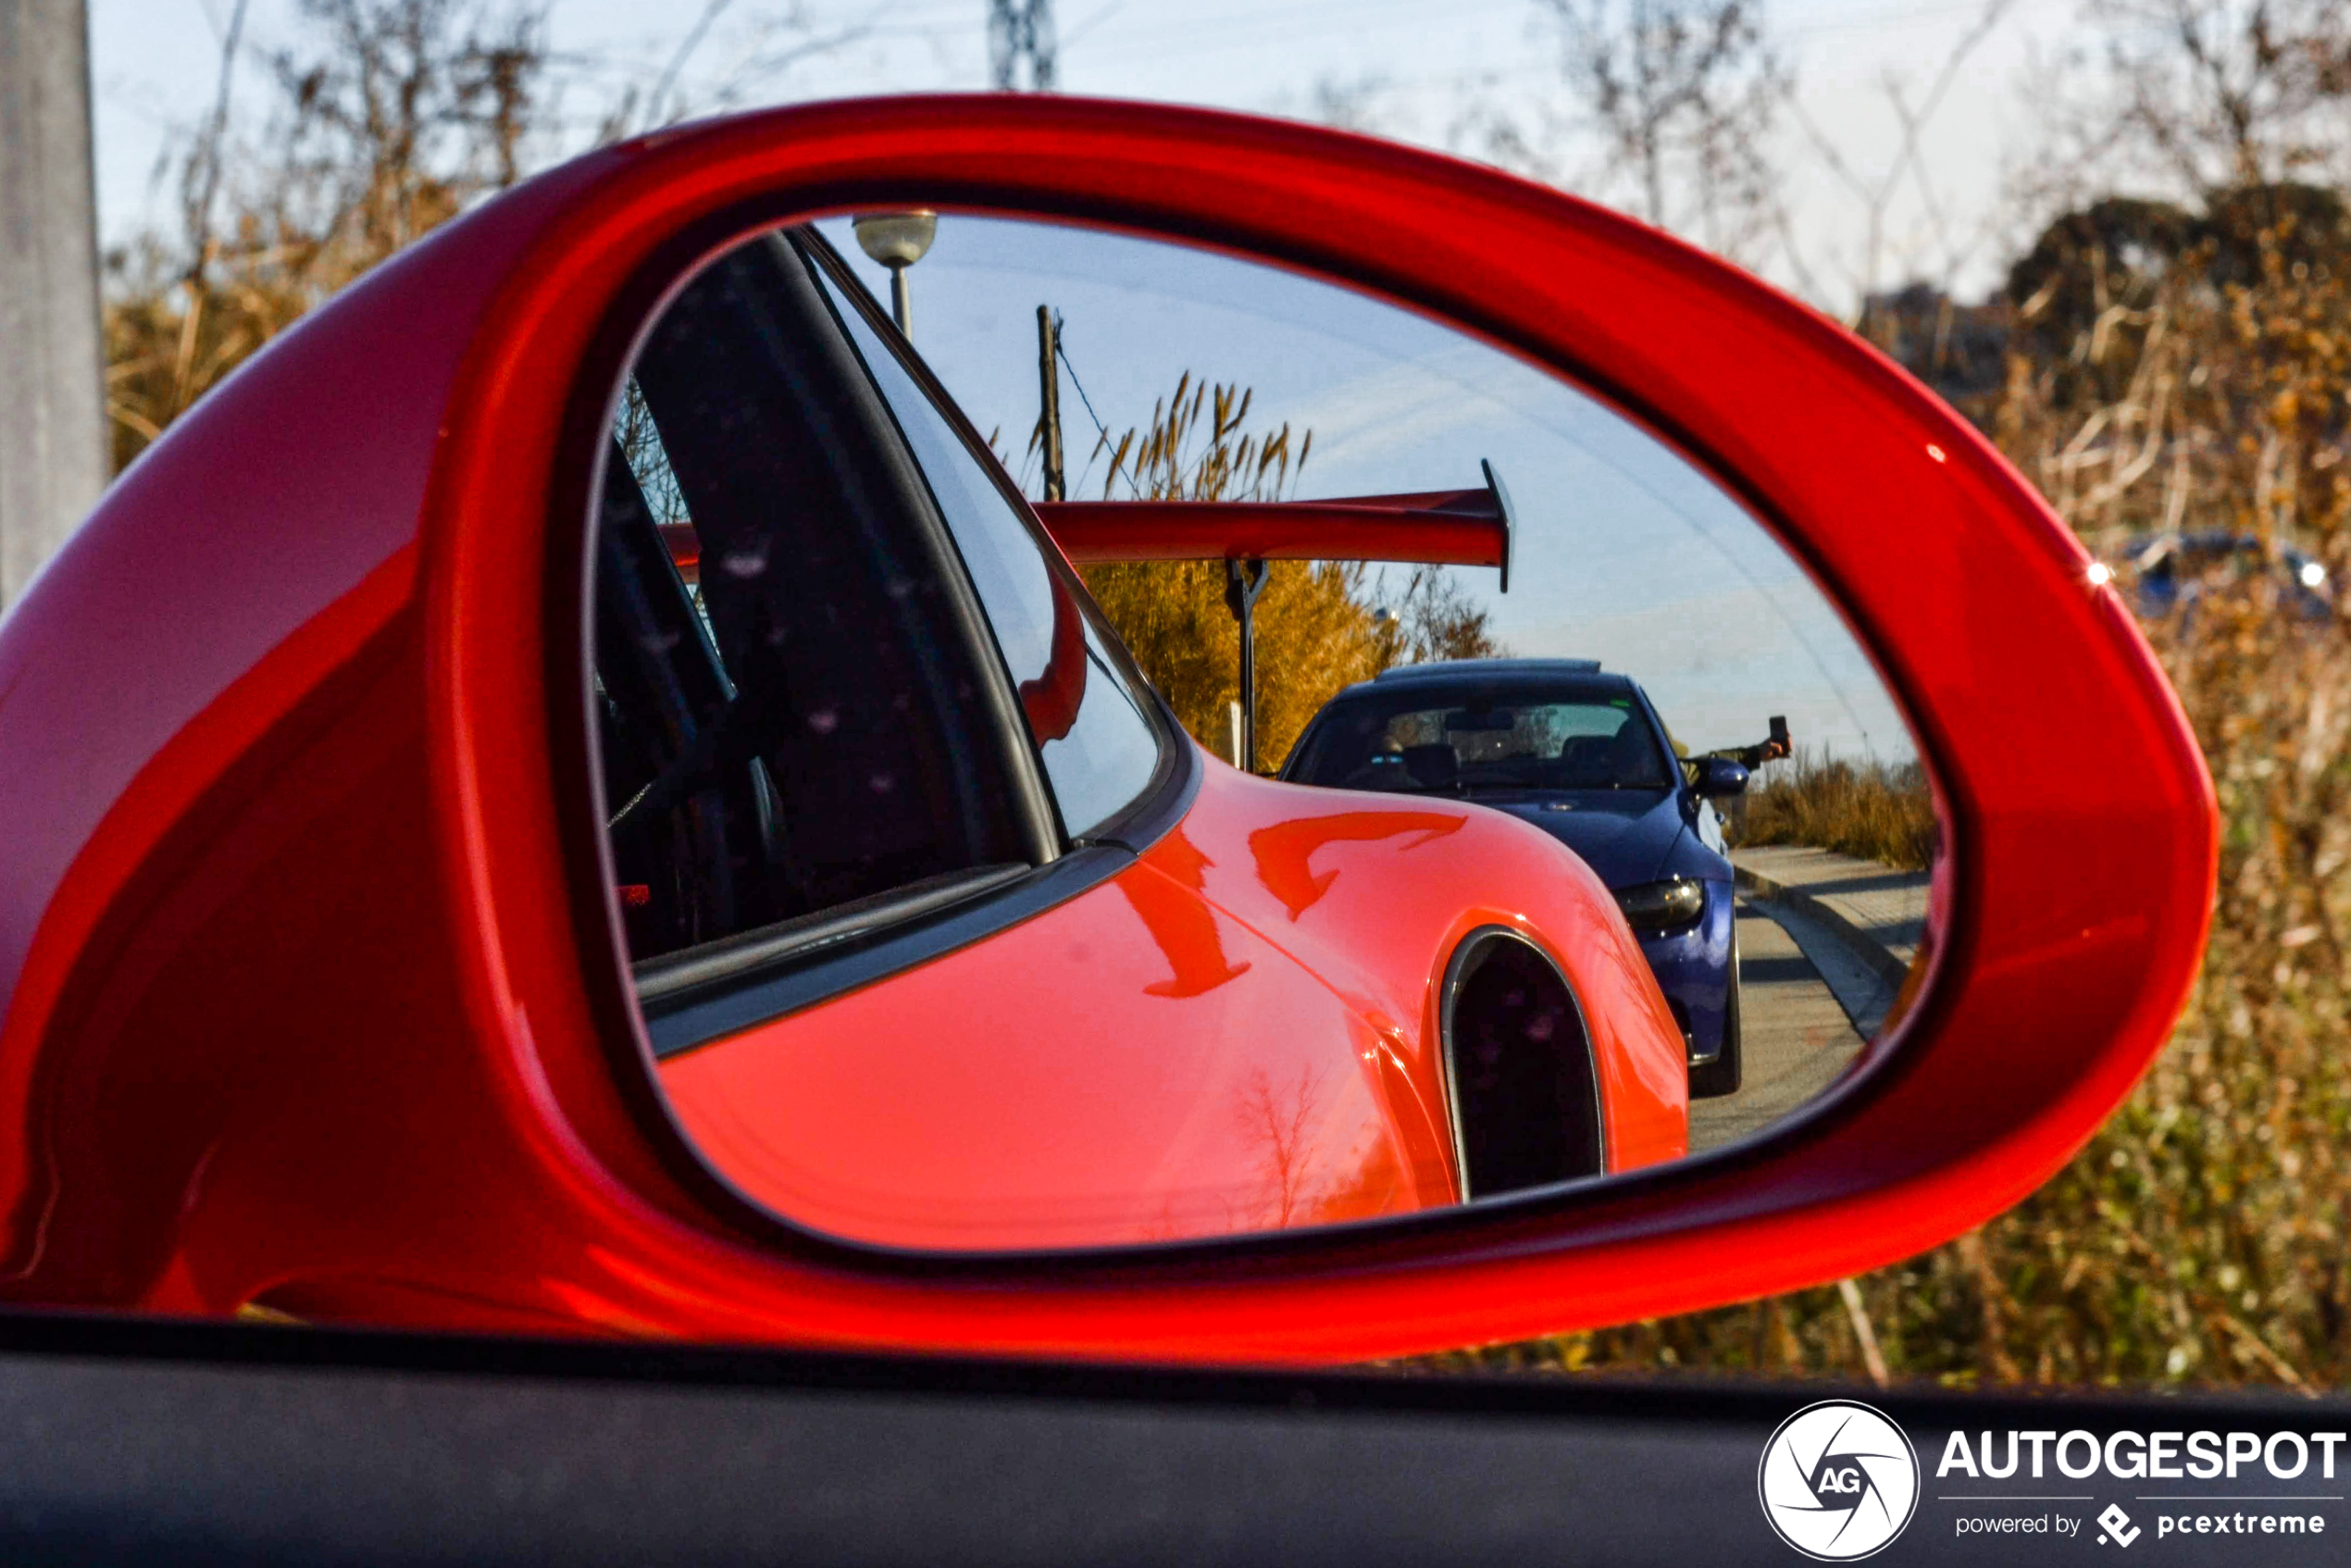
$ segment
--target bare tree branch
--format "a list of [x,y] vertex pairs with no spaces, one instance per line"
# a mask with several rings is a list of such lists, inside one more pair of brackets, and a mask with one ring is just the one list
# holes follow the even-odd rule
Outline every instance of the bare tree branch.
[[731,6],[732,0],[707,0],[700,16],[682,40],[647,96],[646,119],[649,124],[661,124],[661,107],[678,81],[680,72],[717,19]]
[[201,168],[201,186],[192,205],[188,230],[190,276],[193,280],[211,258],[211,217],[220,180],[235,59],[240,47],[247,11],[247,0],[236,0],[223,40],[213,112],[191,158],[191,173]]

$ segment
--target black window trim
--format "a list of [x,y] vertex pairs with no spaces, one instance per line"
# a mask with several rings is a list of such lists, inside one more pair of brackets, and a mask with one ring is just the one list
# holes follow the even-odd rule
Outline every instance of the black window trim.
[[728,967],[705,984],[681,983],[639,1003],[654,1058],[663,1060],[724,1040],[941,957],[1053,908],[1124,871],[1136,857],[1123,848],[1083,847],[1041,867],[981,867],[952,882],[942,877],[864,902],[868,906],[840,919],[840,929],[813,933],[806,941],[782,944],[782,951]]
[[914,919],[998,889],[1035,869],[1025,863],[964,867],[768,925],[631,964],[640,1002],[650,1010],[672,999],[808,955],[831,945],[865,937],[888,924]]
[[[828,241],[811,222],[789,230],[804,244],[805,253],[832,276],[841,296],[855,308],[976,461],[1031,536],[1049,572],[1075,596],[1105,658],[1126,689],[1139,697],[1137,710],[1157,742],[1158,757],[1151,779],[1131,802],[1081,835],[1065,835],[1070,845],[1116,844],[1139,852],[1178,822],[1197,788],[1197,763],[1188,736],[1154,687],[1145,678],[1101,613],[1084,581],[1072,568],[1023,495],[951,394]],[[1049,800],[1053,797],[1039,757],[1039,778]],[[1015,706],[1013,716],[1026,742],[1029,740]],[[1180,792],[1182,805],[1171,813],[1166,806]],[[960,553],[944,523],[949,550]]]

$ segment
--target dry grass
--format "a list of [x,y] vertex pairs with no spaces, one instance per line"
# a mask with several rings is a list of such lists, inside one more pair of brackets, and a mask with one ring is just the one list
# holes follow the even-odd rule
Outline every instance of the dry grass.
[[116,468],[125,467],[209,389],[298,318],[368,269],[461,212],[472,200],[516,180],[524,139],[546,114],[541,11],[528,6],[461,7],[457,0],[304,0],[296,44],[265,54],[269,118],[255,136],[242,140],[225,118],[188,144],[174,166],[182,201],[179,233],[158,229],[109,255],[105,324],[107,392]]
[[1926,779],[1919,765],[1835,759],[1802,752],[1795,757],[1766,765],[1746,795],[1735,816],[1736,842],[1742,845],[1803,845],[1822,848],[1906,869],[1927,870],[1936,840],[1936,824]]

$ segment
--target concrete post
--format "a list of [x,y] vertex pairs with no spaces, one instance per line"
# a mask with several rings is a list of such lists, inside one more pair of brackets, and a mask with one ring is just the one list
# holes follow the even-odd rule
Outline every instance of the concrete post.
[[98,293],[85,0],[0,0],[0,605],[14,600],[40,566],[93,504],[109,476]]

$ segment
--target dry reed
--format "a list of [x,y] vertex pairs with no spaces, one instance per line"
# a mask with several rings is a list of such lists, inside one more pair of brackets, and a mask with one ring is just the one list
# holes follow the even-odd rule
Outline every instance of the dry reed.
[[1743,845],[1810,845],[1906,869],[1923,870],[1929,866],[1937,835],[1932,800],[1922,771],[1915,763],[1897,765],[1831,757],[1809,752],[1764,765],[1735,813],[1736,842]]

